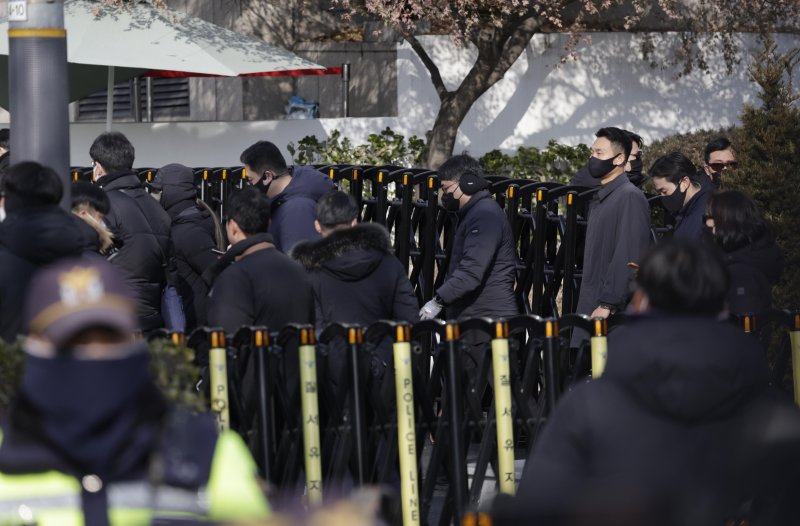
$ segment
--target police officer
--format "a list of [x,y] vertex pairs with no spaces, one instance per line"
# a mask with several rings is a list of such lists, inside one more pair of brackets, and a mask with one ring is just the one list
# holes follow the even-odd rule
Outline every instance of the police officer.
[[105,260],[64,260],[42,270],[31,282],[25,312],[30,332],[25,341],[25,369],[19,392],[0,434],[0,524],[79,525],[127,525],[150,524],[152,519],[187,518],[227,521],[260,519],[269,516],[269,509],[255,478],[255,466],[239,436],[229,431],[217,435],[210,418],[171,410],[148,375],[148,347],[131,336],[136,326],[136,306],[122,276]]

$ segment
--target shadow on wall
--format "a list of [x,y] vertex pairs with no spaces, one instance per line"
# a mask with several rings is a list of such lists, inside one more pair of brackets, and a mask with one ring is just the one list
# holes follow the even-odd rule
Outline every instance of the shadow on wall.
[[[697,71],[678,79],[680,68],[671,64],[678,41],[677,35],[669,33],[653,35],[655,49],[646,61],[641,54],[642,35],[623,33],[592,34],[592,42],[579,50],[580,60],[556,67],[567,39],[565,35],[538,35],[502,80],[495,85],[474,105],[459,129],[456,151],[467,149],[478,155],[494,148],[514,150],[520,146],[544,146],[551,138],[569,144],[591,141],[596,130],[607,125],[621,126],[638,132],[649,142],[674,133],[731,126],[736,123],[743,103],[754,103],[756,90],[747,78],[746,65],[757,43],[753,35],[742,35],[742,62],[729,77],[722,56],[711,55],[709,73]],[[399,107],[412,109],[401,113],[401,128],[419,133],[431,127],[439,104],[426,70],[407,45],[399,51]],[[422,41],[440,67],[449,89],[468,71],[475,50],[455,47],[447,37],[426,37]],[[780,35],[778,41],[786,47],[791,45],[789,35]]]

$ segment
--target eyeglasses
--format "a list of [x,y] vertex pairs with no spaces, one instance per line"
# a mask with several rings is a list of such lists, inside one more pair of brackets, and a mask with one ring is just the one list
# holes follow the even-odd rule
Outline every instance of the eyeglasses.
[[736,170],[738,166],[738,161],[729,161],[727,162],[717,162],[709,163],[708,165],[713,171],[718,172],[727,169]]

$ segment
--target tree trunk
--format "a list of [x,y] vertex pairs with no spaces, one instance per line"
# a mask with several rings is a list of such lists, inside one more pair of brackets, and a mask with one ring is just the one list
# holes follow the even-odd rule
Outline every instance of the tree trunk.
[[465,93],[455,92],[442,103],[438,112],[432,129],[429,134],[426,160],[426,164],[429,169],[436,169],[453,154],[457,133],[460,126],[472,105],[480,96],[475,97],[472,93]]

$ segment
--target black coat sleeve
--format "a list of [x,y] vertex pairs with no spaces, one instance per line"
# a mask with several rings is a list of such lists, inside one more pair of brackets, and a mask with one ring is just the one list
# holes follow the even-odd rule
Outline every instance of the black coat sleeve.
[[648,248],[649,242],[650,213],[648,203],[642,194],[637,191],[627,193],[619,205],[621,211],[616,224],[611,228],[615,228],[615,245],[611,261],[608,266],[608,270],[602,282],[598,296],[600,304],[609,305],[622,309],[626,305],[630,291],[630,282],[635,272],[627,266],[629,262],[637,263]]
[[442,300],[448,305],[477,289],[481,285],[493,262],[502,238],[502,226],[496,217],[488,215],[473,216],[463,230],[465,237],[461,258],[456,268],[437,291]]

